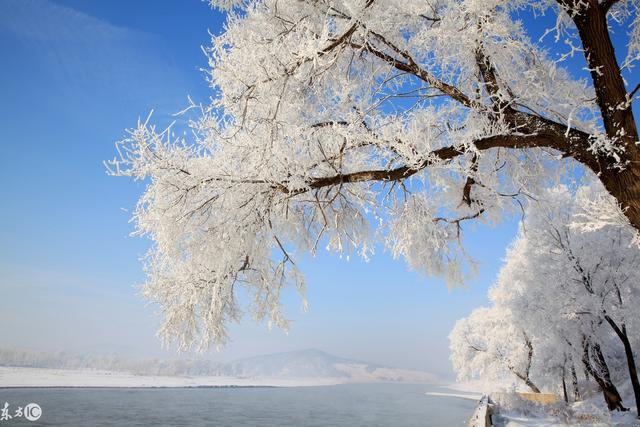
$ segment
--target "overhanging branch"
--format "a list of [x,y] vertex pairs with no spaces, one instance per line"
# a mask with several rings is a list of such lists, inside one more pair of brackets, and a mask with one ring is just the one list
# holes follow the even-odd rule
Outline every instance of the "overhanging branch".
[[[468,151],[467,147],[458,147],[450,146],[434,150],[421,164],[414,166],[403,166],[393,169],[371,170],[348,173],[313,179],[308,184],[308,189],[314,189],[341,184],[371,181],[381,181],[385,182],[402,180],[408,178],[429,166],[458,157]],[[531,135],[497,135],[480,139],[471,145],[475,150],[482,151],[498,147],[516,149],[542,147],[558,148],[553,142],[542,136],[535,134]],[[289,190],[289,192],[306,192],[302,190]]]

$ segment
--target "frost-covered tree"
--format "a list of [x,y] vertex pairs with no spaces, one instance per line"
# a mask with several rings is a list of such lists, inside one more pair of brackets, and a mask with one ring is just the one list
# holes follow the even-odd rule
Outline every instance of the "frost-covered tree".
[[[226,342],[226,323],[241,316],[236,294],[240,285],[250,292],[254,317],[287,326],[279,308],[279,295],[287,283],[303,290],[303,280],[296,266],[296,255],[323,247],[342,253],[356,252],[366,257],[378,242],[419,270],[460,283],[469,269],[458,247],[462,222],[470,220],[493,221],[519,208],[552,176],[569,176],[576,165],[599,179],[611,194],[584,221],[586,228],[608,223],[640,227],[640,150],[632,108],[637,77],[629,72],[640,56],[639,0],[591,0],[211,0],[229,13],[226,27],[207,50],[210,59],[209,82],[213,90],[212,101],[191,121],[192,137],[176,137],[171,130],[159,131],[147,121],[140,123],[118,147],[120,155],[109,165],[114,174],[149,180],[134,216],[138,231],[155,242],[146,260],[148,297],[160,304],[166,319],[161,331],[166,340],[176,339],[181,348]],[[582,56],[590,79],[577,79],[547,52],[553,43],[569,55]],[[557,23],[542,40],[532,39],[529,26],[538,27],[540,14],[553,14]],[[628,33],[628,42],[613,46],[611,30]]]
[[509,378],[513,376],[520,380],[535,393],[540,393],[540,389],[533,381],[530,374],[534,355],[534,347],[525,330],[516,325],[509,310],[499,306],[494,306],[490,308],[479,308],[475,310],[466,318],[459,320],[454,327],[449,337],[452,352],[451,359],[459,379],[467,379],[480,378],[487,380]]
[[[637,309],[640,293],[638,289],[640,262],[640,250],[633,244],[634,234],[630,229],[606,226],[592,232],[585,232],[571,228],[573,216],[585,214],[585,209],[601,196],[595,187],[585,187],[579,191],[575,200],[566,188],[561,187],[548,193],[543,209],[537,210],[530,220],[532,230],[528,238],[538,251],[548,251],[544,257],[537,259],[545,262],[539,270],[540,274],[560,286],[569,299],[564,304],[564,312],[574,318],[583,334],[583,358],[587,369],[591,369],[593,364],[589,364],[589,343],[596,368],[601,367],[600,371],[606,374],[606,364],[602,365],[597,342],[592,341],[589,332],[595,337],[603,326],[612,328],[606,332],[614,333],[622,347],[627,362],[628,376],[633,386],[637,407],[640,408],[640,387],[630,331],[639,331]],[[591,372],[605,394],[608,393],[607,374],[603,377],[596,372]],[[615,392],[613,397],[605,395],[610,407],[615,405]]]
[[604,226],[592,231],[581,230],[580,219],[591,205],[603,195],[604,191],[595,185],[579,189],[576,196],[563,185],[545,192],[539,202],[532,204],[520,235],[508,251],[507,259],[490,294],[493,311],[511,313],[509,326],[495,325],[503,330],[498,335],[513,328],[525,330],[537,353],[530,373],[536,382],[548,386],[558,381],[553,368],[559,368],[565,396],[567,378],[571,379],[574,396],[578,394],[576,367],[577,362],[599,386],[609,409],[624,409],[615,381],[626,377],[630,380],[638,401],[640,397],[634,351],[638,350],[637,331],[640,326],[636,308],[640,302],[640,294],[637,284],[640,279],[640,252],[633,242],[635,234],[631,227]]

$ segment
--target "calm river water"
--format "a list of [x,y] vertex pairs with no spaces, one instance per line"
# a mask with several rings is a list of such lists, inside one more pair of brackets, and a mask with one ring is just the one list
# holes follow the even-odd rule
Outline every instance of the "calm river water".
[[102,388],[42,388],[0,389],[0,410],[7,401],[9,415],[14,415],[17,408],[33,402],[41,406],[42,414],[38,421],[27,421],[24,416],[0,421],[0,426],[38,425],[49,426],[193,426],[294,426],[299,427],[322,426],[413,426],[462,427],[473,411],[475,402],[461,398],[424,395],[428,391],[447,391],[433,386],[404,384],[365,384],[315,387],[281,388],[194,388],[124,389]]

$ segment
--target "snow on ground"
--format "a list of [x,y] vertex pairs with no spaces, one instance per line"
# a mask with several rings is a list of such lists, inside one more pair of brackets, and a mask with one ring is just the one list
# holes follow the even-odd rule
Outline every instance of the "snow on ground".
[[334,356],[316,349],[312,349],[258,356],[226,363],[203,360],[157,360],[135,361],[118,358],[90,357],[74,357],[0,349],[0,387],[52,387],[56,386],[101,387],[187,387],[210,386],[317,386],[347,383],[396,382],[424,383],[433,384],[437,382],[436,376],[428,372],[391,368]]
[[529,418],[522,416],[514,416],[507,419],[502,419],[499,421],[494,421],[494,427],[543,427],[565,427],[572,424],[561,423],[556,420],[549,418]]
[[477,397],[477,401],[484,394],[488,394],[494,402],[498,404],[497,413],[491,416],[495,427],[563,427],[570,426],[593,427],[640,427],[640,421],[637,417],[638,414],[634,405],[633,392],[630,384],[621,384],[619,388],[626,406],[630,406],[629,411],[625,412],[611,412],[606,409],[601,393],[593,392],[582,401],[566,405],[561,401],[555,404],[543,405],[524,400],[515,394],[516,388],[506,382],[488,383],[476,380],[464,382],[457,382],[445,385],[446,389],[461,392],[459,393],[444,393],[430,392],[426,394],[466,398]]
[[489,382],[481,380],[468,380],[470,381],[448,383],[444,386],[448,389],[462,392],[482,395],[483,394],[491,394],[497,391],[509,390],[513,388],[513,384],[507,381],[503,381],[497,380]]
[[426,392],[425,394],[430,396],[447,397],[453,397],[477,401],[482,397],[482,394],[465,394],[457,393],[437,392]]
[[259,377],[249,378],[222,376],[162,376],[140,375],[101,370],[73,370],[38,368],[6,367],[0,367],[0,387],[159,387],[175,387],[240,386],[244,387],[255,386],[263,386],[286,387],[331,385],[345,383],[345,378],[335,378],[329,377],[317,378],[277,378]]
[[426,392],[425,394],[430,396],[453,397],[477,401],[479,401],[483,394],[487,394],[482,383],[475,381],[469,381],[467,382],[460,382],[448,383],[440,386],[447,391],[440,392],[434,391]]
[[625,413],[601,414],[576,414],[575,416],[561,419],[557,417],[550,416],[546,417],[542,416],[528,416],[516,413],[501,414],[501,416],[493,417],[495,427],[564,427],[569,426],[592,427],[636,427],[640,426],[640,422],[634,413],[626,412]]
[[[567,405],[561,401],[554,404],[542,405],[525,400],[512,393],[495,393],[490,396],[498,404],[497,413],[492,417],[495,427],[538,427],[542,426],[555,427],[565,426],[598,427],[639,427],[640,423],[635,407],[631,407],[628,412],[608,411],[605,406],[599,393],[593,394],[581,401]],[[631,399],[624,399],[625,402],[630,403]]]

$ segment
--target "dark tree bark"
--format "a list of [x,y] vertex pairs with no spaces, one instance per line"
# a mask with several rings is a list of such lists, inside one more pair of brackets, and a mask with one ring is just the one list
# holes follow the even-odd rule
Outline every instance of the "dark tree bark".
[[568,392],[567,394],[566,377],[565,379],[566,375],[565,376],[566,370],[565,365],[563,365],[562,370],[561,377],[561,381],[563,393],[563,396],[565,403],[569,403]]
[[638,162],[640,154],[635,142],[639,140],[637,127],[630,104],[627,100],[627,93],[610,37],[607,25],[606,12],[601,7],[591,6],[584,13],[577,16],[575,20],[583,44],[585,57],[589,66],[596,91],[597,102],[602,115],[604,125],[608,137],[618,141],[626,149],[625,156],[629,163],[628,167],[621,171],[616,171],[608,168],[601,178],[602,182],[608,190],[627,210],[626,215],[635,228],[640,230],[640,166]]
[[628,336],[625,323],[619,326],[609,315],[605,315],[605,318],[621,341],[624,347],[630,379],[633,387],[636,404],[636,410],[640,416],[640,385],[632,347]]
[[511,370],[514,374],[515,375],[525,383],[533,393],[541,393],[541,390],[534,384],[530,378],[512,369]]
[[625,214],[635,229],[640,230],[640,150],[636,143],[639,139],[637,125],[633,115],[632,106],[628,99],[628,95],[608,29],[607,14],[610,8],[617,1],[609,1],[599,4],[598,0],[557,0],[560,5],[568,10],[580,10],[572,16],[582,42],[584,55],[588,65],[595,90],[597,103],[600,111],[607,136],[625,150],[624,156],[628,163],[627,167],[621,171],[611,167],[602,168],[599,177],[606,188],[625,209]]
[[[628,411],[623,405],[622,399],[617,389],[611,380],[608,366],[600,348],[599,344],[585,342],[583,345],[583,356],[582,360],[585,368],[598,384],[603,394],[603,396],[609,410]],[[593,359],[598,368],[594,368],[591,364],[589,350],[591,348],[593,355]]]
[[525,378],[524,380],[526,385],[535,393],[541,393],[541,391],[529,378]]

